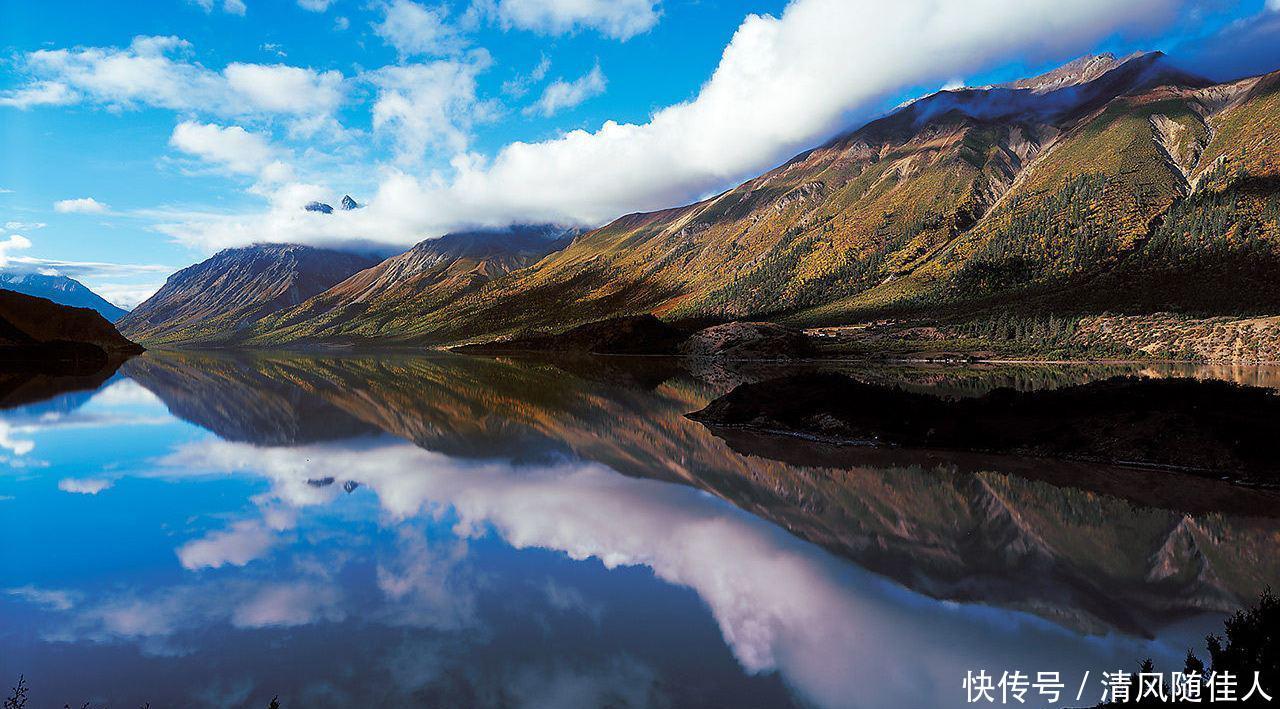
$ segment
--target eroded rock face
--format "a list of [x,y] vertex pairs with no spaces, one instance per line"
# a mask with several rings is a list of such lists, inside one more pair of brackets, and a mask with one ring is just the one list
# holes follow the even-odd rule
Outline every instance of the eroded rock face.
[[679,348],[680,353],[689,357],[726,359],[791,359],[811,357],[814,353],[810,340],[803,331],[772,323],[733,322],[707,328],[693,334]]

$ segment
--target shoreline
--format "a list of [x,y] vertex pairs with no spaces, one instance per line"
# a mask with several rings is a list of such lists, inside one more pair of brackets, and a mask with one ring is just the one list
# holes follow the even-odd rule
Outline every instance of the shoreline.
[[1020,452],[1008,453],[978,449],[913,447],[869,440],[848,438],[746,424],[733,424],[706,422],[690,418],[714,433],[729,432],[745,434],[766,440],[772,438],[844,449],[909,453],[923,456],[933,454],[957,454],[987,457],[991,459],[1043,461],[1103,466],[1117,469],[1175,473],[1266,492],[1280,492],[1280,482],[1256,481],[1229,475],[1222,475],[1213,469],[1188,466],[1076,456],[1061,456],[1039,455]]
[[411,345],[400,343],[389,343],[382,345],[332,345],[293,347],[191,343],[182,345],[154,344],[147,351],[173,353],[290,354],[316,356],[348,356],[386,353],[423,355],[444,353],[449,355],[492,357],[509,356],[579,356],[618,358],[666,359],[705,362],[789,364],[799,365],[831,363],[846,364],[970,365],[1043,365],[1047,366],[1122,365],[1182,365],[1260,368],[1280,368],[1280,361],[1245,362],[1160,358],[1156,359],[1132,358],[1037,359],[1026,357],[1002,358],[948,358],[881,356],[854,357],[843,355],[800,358],[732,358],[698,357],[675,354],[573,352],[546,349],[460,350],[462,346],[448,345]]

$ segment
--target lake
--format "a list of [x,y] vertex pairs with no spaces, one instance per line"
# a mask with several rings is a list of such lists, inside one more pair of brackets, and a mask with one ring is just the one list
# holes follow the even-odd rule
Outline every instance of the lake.
[[[718,436],[684,416],[737,384],[778,373],[782,365],[688,366],[660,358],[519,359],[390,353],[335,356],[153,352],[134,359],[100,386],[0,411],[0,679],[6,688],[24,674],[35,706],[263,707],[278,694],[284,707],[417,706],[588,707],[605,706],[882,707],[966,705],[966,672],[1058,671],[1066,688],[1060,706],[1093,705],[1101,695],[1100,671],[1135,670],[1144,657],[1170,672],[1230,613],[1280,581],[1278,494],[1177,474],[988,456],[826,447],[784,439]],[[870,380],[965,397],[998,386],[1050,388],[1122,373],[1218,377],[1264,386],[1280,385],[1276,370],[1155,365],[868,366],[827,364]]]

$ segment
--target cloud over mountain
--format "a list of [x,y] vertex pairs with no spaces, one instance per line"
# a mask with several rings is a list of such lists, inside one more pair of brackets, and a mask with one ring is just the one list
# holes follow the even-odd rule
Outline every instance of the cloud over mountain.
[[[266,213],[175,221],[161,228],[176,238],[208,249],[244,243],[249,234],[275,233],[280,240],[335,244],[358,239],[406,246],[426,236],[469,226],[497,226],[519,221],[595,224],[627,212],[672,206],[714,192],[835,132],[860,111],[906,86],[937,84],[1013,57],[1065,55],[1080,51],[1103,35],[1154,30],[1184,4],[1179,0],[1140,0],[1120,6],[1101,0],[1085,0],[1065,6],[1050,0],[992,0],[963,4],[913,0],[885,6],[865,0],[795,0],[781,16],[749,15],[736,30],[711,77],[692,99],[662,108],[641,124],[607,121],[594,131],[574,130],[541,142],[513,142],[489,157],[467,151],[466,123],[483,100],[468,91],[469,70],[439,63],[385,68],[374,75],[381,89],[374,107],[375,128],[396,133],[401,167],[384,169],[369,208],[335,221],[298,219],[295,205],[279,205]],[[407,157],[434,146],[455,150],[450,172],[422,174],[409,169]]]
[[[176,36],[136,37],[126,48],[84,47],[30,51],[17,59],[23,82],[0,94],[0,103],[21,107],[82,102],[117,110],[146,106],[178,113],[170,145],[233,175],[258,177],[246,189],[266,204],[257,210],[172,209],[150,228],[205,251],[263,240],[330,245],[377,243],[392,249],[453,230],[534,222],[596,225],[625,213],[670,207],[711,195],[832,135],[911,87],[936,86],[1010,62],[1048,62],[1088,51],[1102,38],[1152,35],[1192,5],[1188,0],[1135,0],[1123,4],[1094,0],[1064,4],[1050,0],[981,0],[970,3],[911,0],[885,5],[867,0],[793,0],[780,15],[747,14],[723,50],[715,69],[692,97],[654,110],[645,120],[605,120],[597,126],[493,146],[475,138],[476,130],[513,114],[483,82],[496,64],[477,34],[486,26],[551,34],[593,32],[623,40],[654,28],[663,10],[657,1],[486,0],[459,12],[409,0],[389,0],[371,6],[373,32],[395,51],[396,63],[342,70],[232,61],[220,70],[198,61],[192,44]],[[526,112],[548,117],[603,92],[607,80],[600,68],[547,85]],[[358,191],[369,208],[324,221],[298,216],[301,205]]]

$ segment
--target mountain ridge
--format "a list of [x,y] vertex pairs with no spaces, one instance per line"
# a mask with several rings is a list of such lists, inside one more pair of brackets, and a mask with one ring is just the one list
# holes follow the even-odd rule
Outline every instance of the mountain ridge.
[[86,307],[96,311],[113,324],[129,312],[111,303],[75,279],[66,276],[24,272],[12,273],[0,273],[0,287],[33,296],[47,299],[59,304],[75,307]]
[[[260,327],[284,330],[305,323],[312,330],[338,329],[370,308],[407,299],[420,303],[431,302],[438,304],[472,291],[493,279],[530,265],[567,244],[574,231],[548,225],[536,226],[519,226],[497,231],[457,232],[422,241],[409,249],[358,273],[293,307],[285,309],[265,319]],[[308,333],[308,338],[317,339],[314,333]]]
[[[937,92],[829,140],[734,188],[690,205],[622,216],[521,267],[469,280],[464,287],[370,299],[357,288],[332,293],[322,308],[260,318],[237,331],[237,342],[265,347],[314,342],[460,343],[559,331],[604,318],[652,313],[669,320],[781,319],[802,326],[845,324],[885,317],[966,317],[1012,307],[1031,313],[1170,312],[1217,315],[1280,312],[1280,301],[1256,287],[1280,271],[1275,180],[1280,178],[1275,119],[1280,72],[1218,85],[1174,67],[1158,52],[1121,58],[1087,57],[1045,74],[1005,86]],[[1192,286],[1206,273],[1233,285],[1209,290]],[[412,250],[389,260],[410,261]]]
[[238,330],[279,309],[296,304],[374,263],[372,258],[345,252],[293,244],[258,244],[254,246],[224,249],[205,261],[178,271],[152,296],[119,321],[121,333],[157,344],[199,339],[208,342],[226,341],[234,338]]

